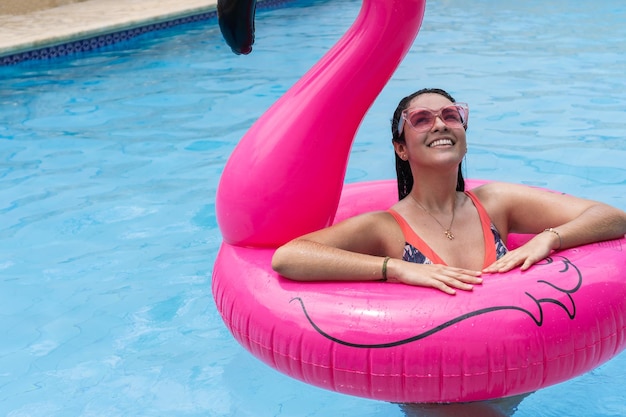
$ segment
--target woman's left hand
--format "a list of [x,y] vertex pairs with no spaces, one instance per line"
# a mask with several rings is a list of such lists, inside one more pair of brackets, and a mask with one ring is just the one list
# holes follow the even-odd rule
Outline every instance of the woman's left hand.
[[543,232],[538,234],[525,244],[516,249],[510,251],[482,271],[484,273],[503,273],[513,269],[519,266],[522,271],[529,269],[534,264],[544,259],[550,255],[555,244],[555,239],[557,236],[552,233]]

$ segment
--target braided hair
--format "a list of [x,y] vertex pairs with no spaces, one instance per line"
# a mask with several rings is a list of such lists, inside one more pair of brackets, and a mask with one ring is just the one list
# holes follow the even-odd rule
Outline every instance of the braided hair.
[[[409,105],[412,100],[416,97],[423,94],[438,94],[443,96],[452,102],[456,102],[454,98],[444,90],[436,88],[425,88],[415,92],[408,96],[403,98],[399,103],[395,111],[391,121],[392,141],[404,144],[405,140],[404,133],[406,130],[405,128],[401,134],[398,134],[398,124],[400,123],[402,113]],[[409,162],[401,159],[394,150],[397,177],[398,195],[400,200],[407,196],[411,192],[413,185],[413,176]],[[462,172],[462,162],[458,169],[457,182],[456,191],[465,191],[465,183]]]

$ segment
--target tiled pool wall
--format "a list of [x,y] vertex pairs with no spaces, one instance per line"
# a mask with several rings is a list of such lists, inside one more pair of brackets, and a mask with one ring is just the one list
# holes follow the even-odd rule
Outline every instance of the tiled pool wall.
[[[71,41],[7,55],[0,57],[0,66],[4,66],[13,65],[27,61],[35,61],[48,60],[71,55],[103,49],[147,33],[170,28],[174,26],[195,22],[213,19],[217,19],[217,8],[201,13],[158,22],[141,25],[115,32],[80,38]],[[296,0],[259,0],[257,4],[257,10],[269,9],[276,7],[280,7]]]

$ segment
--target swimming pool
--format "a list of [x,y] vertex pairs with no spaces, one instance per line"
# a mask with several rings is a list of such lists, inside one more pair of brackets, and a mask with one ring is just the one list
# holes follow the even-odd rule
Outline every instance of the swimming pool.
[[[360,4],[357,0],[303,1],[281,9],[258,13],[256,50],[249,57],[235,57],[223,43],[214,21],[174,28],[158,36],[138,38],[112,50],[46,64],[36,63],[0,68],[0,103],[5,122],[0,127],[0,214],[0,268],[2,280],[0,295],[0,414],[11,416],[276,416],[319,416],[486,415],[479,405],[406,407],[329,393],[278,374],[241,349],[226,330],[217,313],[210,292],[211,268],[221,239],[214,218],[214,194],[221,170],[231,150],[252,122],[335,42],[356,16]],[[348,182],[394,177],[388,121],[399,97],[424,86],[441,86],[471,106],[467,176],[535,184],[601,200],[626,210],[625,68],[624,45],[626,7],[615,0],[592,5],[532,1],[514,5],[485,0],[473,3],[471,8],[459,0],[428,2],[424,25],[411,52],[366,116],[354,145],[347,176]],[[626,416],[625,375],[626,355],[622,354],[591,373],[523,398],[514,416]],[[497,403],[504,415],[512,415],[505,403]]]

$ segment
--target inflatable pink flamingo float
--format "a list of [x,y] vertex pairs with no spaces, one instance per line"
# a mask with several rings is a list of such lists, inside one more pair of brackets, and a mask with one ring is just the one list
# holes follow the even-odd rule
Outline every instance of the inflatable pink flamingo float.
[[[271,257],[276,247],[297,236],[364,211],[389,208],[397,198],[394,180],[343,185],[351,145],[361,120],[413,43],[422,21],[426,0],[365,0],[358,18],[337,44],[248,130],[227,162],[217,191],[216,204],[218,221],[224,240],[216,259],[212,285],[217,307],[232,335],[255,356],[285,374],[317,386],[352,395],[396,402],[450,402],[482,400],[531,392],[587,372],[615,356],[626,347],[626,239],[562,251],[524,273],[515,270],[484,283],[479,290],[451,297],[433,290],[390,283],[292,282],[271,271]],[[249,53],[253,40],[255,0],[219,0],[218,10],[225,39],[237,53]],[[525,236],[510,236],[509,246],[515,247]]]

